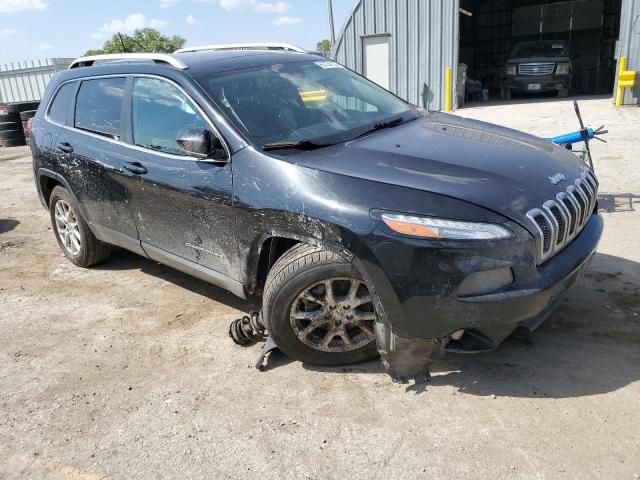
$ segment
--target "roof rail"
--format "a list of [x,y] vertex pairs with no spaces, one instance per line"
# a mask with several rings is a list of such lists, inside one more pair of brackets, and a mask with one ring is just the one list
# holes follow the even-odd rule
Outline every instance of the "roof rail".
[[97,61],[125,61],[148,60],[163,64],[167,64],[173,67],[181,69],[187,69],[188,65],[172,55],[160,53],[120,53],[116,54],[104,54],[81,57],[73,61],[69,67],[69,69],[91,66]]
[[306,50],[291,44],[283,43],[261,43],[258,42],[254,43],[246,43],[224,44],[208,45],[182,48],[173,53],[178,53],[202,51],[236,50],[280,50],[297,52],[302,53],[306,53]]

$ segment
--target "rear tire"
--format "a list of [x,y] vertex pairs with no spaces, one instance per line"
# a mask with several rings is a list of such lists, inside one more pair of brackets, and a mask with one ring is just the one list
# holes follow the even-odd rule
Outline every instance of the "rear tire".
[[305,244],[298,244],[285,253],[272,267],[267,277],[263,298],[262,317],[276,345],[288,356],[308,364],[332,366],[356,363],[370,360],[378,356],[373,329],[376,317],[370,295],[361,275],[352,264],[333,252]]
[[82,217],[79,209],[73,198],[67,190],[60,186],[56,186],[52,191],[49,202],[50,215],[55,236],[62,251],[71,262],[80,267],[88,267],[105,260],[110,254],[111,246],[99,240],[95,237]]

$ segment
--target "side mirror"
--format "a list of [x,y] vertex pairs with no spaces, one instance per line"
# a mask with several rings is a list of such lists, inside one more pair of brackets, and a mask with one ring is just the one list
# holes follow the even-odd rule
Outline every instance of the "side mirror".
[[186,155],[200,159],[223,160],[227,160],[227,154],[220,140],[212,134],[210,130],[205,128],[188,128],[181,131],[178,135],[177,144],[181,151],[185,153]]

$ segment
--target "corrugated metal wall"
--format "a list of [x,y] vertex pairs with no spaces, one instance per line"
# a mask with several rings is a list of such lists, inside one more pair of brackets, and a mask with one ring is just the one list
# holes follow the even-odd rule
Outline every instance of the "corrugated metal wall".
[[27,61],[0,65],[0,103],[6,103],[24,101],[40,100],[45,90],[46,86],[56,72],[66,69],[74,59],[67,58],[51,58],[51,59]]
[[434,110],[444,110],[444,97],[445,69],[450,66],[453,70],[453,100],[455,104],[455,81],[457,77],[459,24],[458,19],[459,0],[356,0],[352,13],[347,19],[334,47],[333,58],[338,62],[360,73],[363,72],[362,36],[390,34],[390,90],[413,104]]
[[[622,3],[618,57],[623,56],[627,56],[627,69],[639,72],[636,75],[636,87],[633,89],[625,89],[625,93],[623,99],[623,104],[640,104],[640,4],[640,0],[623,0]],[[614,85],[614,99],[616,94]],[[617,84],[617,75],[616,77],[616,86]]]

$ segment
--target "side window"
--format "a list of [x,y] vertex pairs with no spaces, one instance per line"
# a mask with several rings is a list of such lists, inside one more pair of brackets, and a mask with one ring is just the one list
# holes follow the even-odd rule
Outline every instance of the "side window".
[[102,135],[117,139],[120,137],[122,99],[125,88],[125,78],[103,78],[83,81],[78,92],[75,113],[75,127]]
[[185,128],[209,128],[208,124],[197,112],[193,105],[181,91],[171,84],[163,80],[148,78],[135,78],[132,96],[133,130],[133,140],[135,145],[162,152],[178,155],[185,155],[177,146],[178,133]]
[[63,85],[57,92],[49,108],[48,115],[50,119],[54,122],[62,125],[66,125],[73,101],[73,96],[75,92],[76,84],[74,81]]

